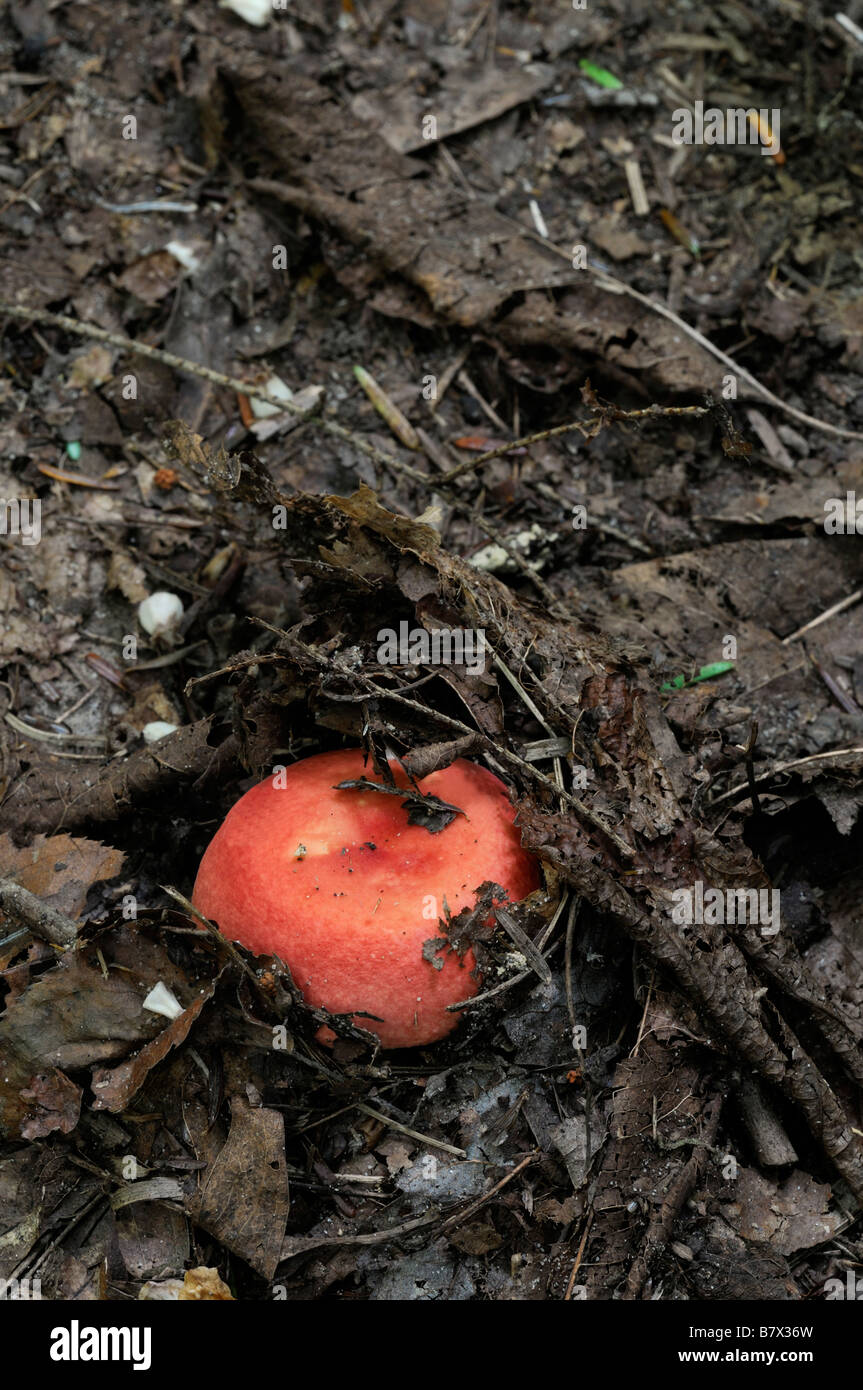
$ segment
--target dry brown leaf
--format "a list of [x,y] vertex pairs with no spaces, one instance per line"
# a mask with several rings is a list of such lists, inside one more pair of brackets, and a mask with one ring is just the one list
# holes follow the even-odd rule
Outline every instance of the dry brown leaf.
[[120,851],[96,841],[64,834],[53,836],[38,834],[32,837],[29,846],[23,849],[15,846],[9,834],[0,834],[0,876],[11,878],[45,903],[75,920],[82,915],[90,887],[95,883],[113,878],[121,873],[126,856]]

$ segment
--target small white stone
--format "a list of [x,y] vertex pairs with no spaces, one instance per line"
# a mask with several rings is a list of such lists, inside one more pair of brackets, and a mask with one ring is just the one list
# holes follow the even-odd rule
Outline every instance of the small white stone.
[[179,1301],[180,1295],[184,1290],[184,1280],[173,1278],[163,1281],[147,1281],[140,1289],[138,1299],[144,1301]]
[[262,27],[268,23],[272,12],[272,5],[271,0],[219,0],[220,7],[231,10],[251,25]]
[[492,543],[482,548],[470,557],[470,564],[477,569],[489,572],[495,572],[514,567],[510,557],[506,550],[498,544]]
[[164,591],[157,591],[141,602],[138,608],[138,620],[147,633],[154,636],[164,634],[178,623],[184,612],[182,600],[175,594]]
[[171,240],[165,245],[164,249],[189,272],[194,273],[200,268],[202,262],[193,247],[177,240]]
[[[266,394],[289,404],[293,399],[293,391],[276,375],[271,375],[260,389],[264,390]],[[251,388],[248,394],[252,413],[256,419],[265,419],[281,414],[278,406],[254,397]]]
[[162,738],[176,731],[179,726],[166,721],[157,720],[150,722],[144,726],[141,732],[145,743],[150,744],[157,742]]
[[183,1007],[166,985],[160,980],[150,991],[144,1000],[142,1007],[147,1010],[173,1020],[185,1011]]

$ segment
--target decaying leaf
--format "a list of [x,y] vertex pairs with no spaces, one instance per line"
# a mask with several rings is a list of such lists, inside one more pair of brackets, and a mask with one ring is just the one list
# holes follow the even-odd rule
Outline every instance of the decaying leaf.
[[122,872],[125,856],[122,852],[96,841],[64,834],[51,836],[40,834],[33,836],[25,849],[16,846],[7,832],[0,835],[0,876],[11,878],[45,902],[74,920],[82,914],[90,887],[95,883],[116,877]]
[[290,1206],[284,1149],[284,1119],[276,1112],[252,1106],[239,1095],[232,1101],[232,1121],[228,1140],[205,1176],[201,1191],[192,1208],[196,1221],[268,1279],[272,1278],[279,1261]]

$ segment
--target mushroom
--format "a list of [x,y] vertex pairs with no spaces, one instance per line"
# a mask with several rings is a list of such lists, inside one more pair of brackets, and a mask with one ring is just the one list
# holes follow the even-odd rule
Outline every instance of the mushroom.
[[[375,1016],[352,1018],[356,1024],[377,1034],[386,1048],[433,1043],[455,1029],[460,1017],[446,1006],[474,996],[480,986],[471,949],[461,957],[443,938],[442,920],[476,904],[477,890],[487,880],[503,887],[512,902],[522,899],[540,884],[537,862],[522,846],[506,787],[494,774],[463,759],[416,782],[420,792],[460,810],[434,815],[438,803],[429,803],[432,826],[414,822],[409,779],[396,761],[389,763],[399,794],[385,794],[386,781],[366,762],[362,748],[318,754],[296,763],[254,786],[234,805],[204,853],[193,892],[193,904],[228,936],[258,954],[276,954],[285,962],[308,1004],[339,1014]],[[340,783],[362,781],[373,786],[339,787]],[[334,1036],[328,1028],[319,1035],[326,1041]]]
[[182,601],[176,594],[164,591],[155,591],[138,605],[138,619],[143,629],[151,636],[160,637],[172,631],[183,616],[184,609]]

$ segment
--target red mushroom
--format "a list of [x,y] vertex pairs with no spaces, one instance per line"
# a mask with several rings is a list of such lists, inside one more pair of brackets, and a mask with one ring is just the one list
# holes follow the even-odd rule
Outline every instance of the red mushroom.
[[[385,785],[359,748],[308,757],[253,787],[234,805],[203,856],[193,894],[193,903],[229,937],[259,954],[276,954],[285,961],[308,1004],[346,1015],[361,1010],[382,1020],[354,1019],[390,1048],[432,1043],[456,1028],[460,1015],[446,1011],[446,1005],[474,996],[478,988],[474,955],[425,945],[442,934],[440,919],[475,905],[477,888],[487,880],[500,885],[517,902],[540,884],[536,860],[522,848],[507,790],[495,775],[463,759],[417,782],[420,790],[462,810],[436,833],[410,821],[403,797],[366,789],[337,789],[337,783],[362,779]],[[390,764],[398,787],[409,788],[408,780],[396,762]]]

